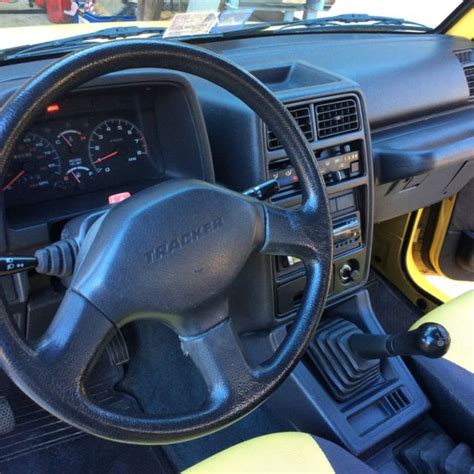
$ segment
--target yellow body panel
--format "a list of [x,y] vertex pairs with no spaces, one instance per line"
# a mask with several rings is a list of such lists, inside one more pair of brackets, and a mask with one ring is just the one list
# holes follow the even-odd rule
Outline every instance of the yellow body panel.
[[452,300],[448,303],[444,304],[422,317],[413,325],[411,329],[415,329],[420,325],[427,322],[434,322],[442,325],[449,331],[451,338],[451,346],[444,358],[448,360],[473,373],[474,373],[474,346],[472,343],[472,336],[474,333],[474,289]]
[[239,444],[221,452],[186,470],[184,474],[270,474],[275,473],[298,474],[309,473],[327,474],[335,473],[324,453],[319,447],[313,437],[307,434],[295,432],[277,433],[259,437]]
[[413,227],[406,253],[406,268],[410,277],[417,286],[427,293],[434,296],[437,299],[442,302],[446,302],[450,300],[450,297],[428,281],[425,274],[420,269],[416,263],[413,254],[413,248],[414,242],[417,237],[417,229],[422,215],[423,209],[420,209],[417,213],[416,220]]
[[448,34],[456,36],[463,37],[469,39],[474,39],[474,7],[469,12],[464,15],[448,32]]
[[430,261],[438,274],[443,275],[442,271],[439,264],[439,259],[450,223],[456,200],[456,196],[452,196],[442,202],[437,224],[434,233],[432,243],[430,250]]

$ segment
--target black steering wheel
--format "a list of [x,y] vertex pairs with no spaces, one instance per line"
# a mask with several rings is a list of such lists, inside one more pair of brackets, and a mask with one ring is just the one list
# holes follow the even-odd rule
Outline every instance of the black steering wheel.
[[[35,118],[49,103],[91,79],[115,71],[144,67],[172,69],[202,77],[225,89],[242,100],[264,120],[282,143],[301,183],[303,203],[299,209],[288,210],[249,198],[219,186],[194,180],[172,180],[150,188],[115,206],[91,228],[81,249],[73,280],[48,330],[36,345],[29,345],[15,329],[2,301],[0,305],[0,361],[3,368],[15,383],[38,404],[59,418],[87,432],[113,440],[141,444],[163,444],[182,441],[211,433],[241,418],[264,401],[285,379],[297,363],[313,336],[326,300],[332,259],[332,236],[327,199],[314,157],[303,135],[282,103],[258,80],[232,63],[207,51],[185,44],[151,40],[125,40],[91,47],[68,55],[40,72],[14,94],[0,111],[0,173],[5,174],[15,144]],[[84,381],[102,348],[117,328],[138,318],[157,318],[178,333],[184,353],[190,356],[201,373],[208,387],[208,400],[193,413],[162,418],[143,415],[132,416],[110,412],[92,402],[85,392]],[[272,255],[290,255],[302,258],[308,275],[305,296],[287,337],[273,356],[261,366],[249,367],[229,320],[226,292],[250,255],[257,252]]]

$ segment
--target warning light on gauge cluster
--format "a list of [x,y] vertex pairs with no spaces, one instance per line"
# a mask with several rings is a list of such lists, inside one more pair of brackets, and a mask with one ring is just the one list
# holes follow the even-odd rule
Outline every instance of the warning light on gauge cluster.
[[46,109],[47,112],[50,113],[58,112],[60,109],[59,105],[57,104],[50,104],[52,105],[48,105]]
[[110,195],[108,198],[108,202],[110,205],[119,203],[131,197],[131,194],[128,192],[123,192],[118,194]]

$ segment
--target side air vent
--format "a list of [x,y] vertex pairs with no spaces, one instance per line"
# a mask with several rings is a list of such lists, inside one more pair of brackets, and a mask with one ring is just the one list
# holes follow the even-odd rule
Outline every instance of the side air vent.
[[464,67],[464,71],[466,78],[470,94],[471,99],[474,99],[474,65],[470,65],[472,66],[466,66]]
[[454,53],[458,59],[461,63],[468,63],[472,61],[474,61],[474,50],[472,49],[466,49],[468,50],[463,50],[457,51]]
[[[310,105],[305,106],[289,108],[289,111],[294,118],[303,133],[308,141],[312,141],[314,138],[313,126]],[[283,147],[280,142],[275,135],[271,130],[267,129],[267,144],[268,150],[272,151],[278,149]]]
[[329,102],[315,105],[316,124],[318,137],[320,139],[338,135],[354,131],[359,129],[359,115],[356,100],[352,98],[347,98],[340,100],[336,100]]

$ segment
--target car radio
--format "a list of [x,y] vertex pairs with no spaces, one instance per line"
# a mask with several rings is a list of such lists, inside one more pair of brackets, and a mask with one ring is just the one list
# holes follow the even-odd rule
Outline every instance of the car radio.
[[333,224],[333,236],[334,254],[335,256],[347,251],[360,247],[362,245],[361,236],[360,214],[358,210],[354,213],[343,217],[334,221]]
[[[360,218],[360,211],[355,211],[355,212],[340,218],[333,220],[333,255],[337,256],[341,254],[358,248],[362,246],[362,236]],[[292,256],[282,256],[277,258],[278,262],[277,269],[279,273],[283,273],[297,269],[303,266],[300,259]]]

